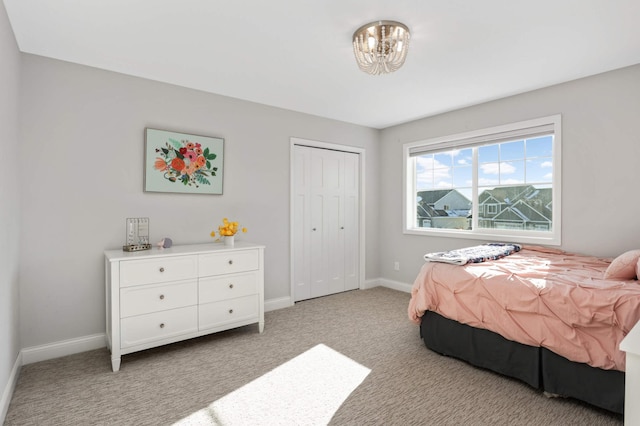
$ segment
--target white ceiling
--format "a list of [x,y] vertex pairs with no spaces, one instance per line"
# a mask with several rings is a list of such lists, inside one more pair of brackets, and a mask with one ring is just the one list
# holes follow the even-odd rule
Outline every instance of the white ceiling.
[[[58,59],[375,128],[381,128],[630,65],[640,63],[640,0],[367,0],[115,0],[4,0],[20,51]],[[382,19],[402,21],[413,33],[405,66],[393,75],[370,76],[359,70],[352,54],[351,36],[360,25]]]

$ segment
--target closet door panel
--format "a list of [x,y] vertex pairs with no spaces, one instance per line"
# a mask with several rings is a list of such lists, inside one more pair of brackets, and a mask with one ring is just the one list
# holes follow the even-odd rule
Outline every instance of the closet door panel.
[[345,290],[344,285],[344,232],[342,224],[342,220],[344,207],[344,200],[342,196],[334,195],[328,198],[328,202],[324,213],[327,232],[327,253],[329,289],[329,294],[340,292]]
[[311,209],[310,213],[311,221],[310,255],[311,283],[311,297],[317,297],[329,294],[328,274],[327,243],[327,231],[325,225],[324,213],[326,209],[327,197],[327,187],[331,186],[332,180],[327,171],[328,167],[326,156],[321,153],[317,153],[315,149],[307,148],[311,150],[311,163],[310,185]]
[[312,246],[310,242],[311,236],[311,227],[310,174],[310,162],[311,152],[307,147],[294,146],[294,183],[293,187],[294,195],[293,218],[293,257],[294,301],[304,300],[311,297],[311,276],[310,263],[311,255],[310,251]]
[[345,179],[344,190],[344,228],[343,232],[344,246],[344,268],[345,290],[351,290],[359,288],[359,206],[360,202],[359,197],[360,190],[359,173],[359,155],[351,153],[345,153],[344,170]]
[[311,293],[311,297],[316,297],[328,294],[327,264],[326,239],[324,234],[323,217],[325,198],[321,195],[312,195],[311,209],[312,225],[312,229],[310,241],[310,250]]
[[344,291],[344,235],[343,231],[344,201],[344,153],[338,151],[319,150],[313,153],[324,157],[324,173],[325,181],[323,187],[326,202],[323,216],[325,227],[325,245],[324,249],[327,257],[328,294]]

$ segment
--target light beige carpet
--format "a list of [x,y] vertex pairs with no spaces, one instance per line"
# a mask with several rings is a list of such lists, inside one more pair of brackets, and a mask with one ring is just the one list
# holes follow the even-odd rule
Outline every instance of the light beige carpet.
[[6,419],[5,425],[141,425],[202,424],[303,424],[375,425],[622,425],[622,417],[569,399],[550,399],[525,384],[434,353],[426,349],[419,337],[418,327],[407,321],[408,294],[384,288],[361,291],[354,291],[298,303],[292,307],[266,313],[265,333],[259,334],[255,325],[124,356],[120,373],[111,372],[108,350],[103,349],[23,366]]

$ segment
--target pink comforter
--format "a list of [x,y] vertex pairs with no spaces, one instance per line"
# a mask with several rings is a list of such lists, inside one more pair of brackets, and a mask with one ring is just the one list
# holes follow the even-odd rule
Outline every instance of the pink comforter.
[[461,266],[431,262],[425,263],[413,285],[408,311],[411,320],[418,323],[425,310],[430,310],[464,324],[493,331],[510,340],[533,346],[542,346],[570,360],[605,369],[625,370],[625,354],[618,349],[620,342],[640,318],[640,283],[635,280],[603,280],[603,275],[611,260],[584,256],[541,247],[526,246],[519,252],[498,260]]

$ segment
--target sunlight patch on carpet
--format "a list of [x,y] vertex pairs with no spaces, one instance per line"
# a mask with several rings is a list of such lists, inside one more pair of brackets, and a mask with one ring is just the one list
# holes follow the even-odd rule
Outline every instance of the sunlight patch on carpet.
[[361,365],[327,346],[321,344],[316,346],[242,387],[214,402],[207,407],[175,423],[180,426],[193,425],[247,425],[267,424],[326,425],[349,395],[363,382],[371,370]]

